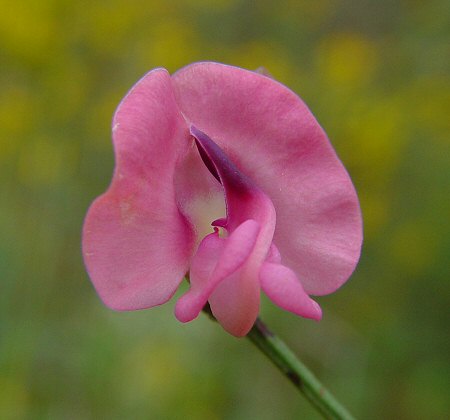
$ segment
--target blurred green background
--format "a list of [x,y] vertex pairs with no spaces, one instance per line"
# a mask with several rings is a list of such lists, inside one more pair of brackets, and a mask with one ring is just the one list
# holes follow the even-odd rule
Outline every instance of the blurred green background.
[[115,313],[102,306],[86,275],[80,253],[80,231],[88,204],[108,186],[114,164],[110,136],[110,123],[115,107],[130,87],[148,70],[161,66],[173,71],[195,60],[213,60],[253,69],[263,66],[305,100],[327,132],[359,191],[365,224],[365,242],[361,261],[352,279],[336,294],[318,299],[325,311],[321,324],[294,317],[263,301],[263,318],[288,343],[357,417],[365,419],[445,419],[449,414],[450,341],[448,332],[449,298],[450,211],[449,196],[450,162],[449,122],[450,96],[450,3],[444,0],[417,1],[241,0],[124,1],[0,0],[0,419],[317,419],[314,410],[247,340],[233,338],[203,316],[191,324],[178,324],[173,315],[174,300],[162,307],[134,313]]

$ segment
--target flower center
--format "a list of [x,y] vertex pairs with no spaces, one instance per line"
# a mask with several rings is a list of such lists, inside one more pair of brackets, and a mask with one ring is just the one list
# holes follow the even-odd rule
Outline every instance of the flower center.
[[261,190],[256,185],[251,179],[244,175],[217,144],[204,133],[192,125],[190,131],[195,140],[200,155],[206,167],[215,178],[219,181],[223,188],[225,194],[226,212],[226,218],[212,221],[212,225],[225,228],[230,233],[246,220],[252,219],[264,226],[265,235],[270,247],[275,227],[275,211],[272,203],[269,197]]
[[[206,168],[221,185],[225,196],[226,218],[215,219],[211,224],[215,231],[203,237],[191,261],[190,272],[191,287],[189,291],[177,301],[175,312],[177,318],[184,322],[194,319],[208,301],[214,315],[226,330],[238,336],[242,336],[248,332],[256,319],[259,309],[261,287],[277,303],[297,313],[316,318],[320,315],[320,308],[307,296],[293,271],[281,265],[281,257],[277,249],[272,243],[275,228],[276,216],[272,200],[252,180],[242,173],[219,146],[204,133],[192,125],[189,131],[194,138],[201,158]],[[226,237],[219,235],[219,228],[223,228],[227,233]]]

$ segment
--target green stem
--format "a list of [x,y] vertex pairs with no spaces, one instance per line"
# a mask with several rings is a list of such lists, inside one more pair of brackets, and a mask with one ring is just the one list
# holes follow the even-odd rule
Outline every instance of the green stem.
[[[315,376],[296,356],[287,346],[284,342],[271,332],[263,322],[258,318],[247,336],[295,386],[326,419],[341,420],[354,420],[354,417],[335,398],[320,382]],[[217,321],[213,315],[209,304],[207,303],[202,311],[209,316],[213,321]]]
[[349,420],[354,419],[352,416],[319,381],[314,375],[296,356],[287,346],[285,343],[272,333],[260,319],[257,320],[247,336],[279,369],[325,418],[330,419],[336,419]]

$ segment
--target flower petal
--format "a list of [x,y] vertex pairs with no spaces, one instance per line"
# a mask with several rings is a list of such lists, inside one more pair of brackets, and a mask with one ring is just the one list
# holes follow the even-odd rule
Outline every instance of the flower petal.
[[[218,285],[221,282],[244,265],[254,248],[260,228],[259,224],[253,220],[248,220],[235,229],[228,238],[220,238],[217,231],[205,237],[201,243],[197,252],[192,260],[190,273],[191,283],[191,287],[189,291],[178,300],[175,309],[175,314],[178,319],[183,322],[187,322],[195,319],[205,305],[211,294]],[[228,311],[233,311],[234,307],[230,307]]]
[[186,125],[175,100],[170,76],[164,69],[156,69],[140,80],[120,104],[113,121],[113,138],[115,150],[116,164],[113,181],[107,192],[98,198],[89,209],[83,229],[83,255],[91,280],[105,304],[117,310],[131,310],[151,307],[165,302],[171,297],[186,273],[195,242],[194,234],[189,224],[179,211],[175,200],[174,173],[176,162],[186,151],[190,143]]
[[245,336],[250,330],[256,320],[259,312],[260,300],[260,285],[258,279],[258,271],[255,266],[250,264],[243,267],[223,280],[217,287],[209,298],[212,313],[226,331],[237,337]]
[[320,320],[322,316],[322,312],[320,307],[316,302],[312,300],[304,290],[300,282],[292,270],[280,264],[266,262],[262,266],[259,275],[262,289],[273,302],[282,308],[295,314],[303,317]]
[[172,75],[177,100],[185,118],[213,139],[240,170],[270,197],[277,211],[277,224],[273,240],[279,249],[285,265],[291,267],[302,281],[307,293],[322,294],[331,293],[343,284],[351,274],[359,258],[362,239],[362,223],[358,200],[352,183],[345,169],[337,157],[325,134],[309,110],[297,95],[279,83],[260,74],[229,66],[210,62],[189,65]]
[[189,322],[196,318],[206,303],[210,294],[212,273],[218,262],[225,245],[224,239],[219,237],[217,230],[215,232],[208,235],[202,240],[192,260],[190,268],[190,289],[182,296],[177,300],[175,308],[175,316],[181,322]]

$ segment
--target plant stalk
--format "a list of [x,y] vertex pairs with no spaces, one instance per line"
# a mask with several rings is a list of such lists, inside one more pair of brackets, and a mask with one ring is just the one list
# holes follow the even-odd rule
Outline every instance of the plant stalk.
[[[297,357],[282,340],[272,333],[264,323],[258,318],[246,337],[256,345],[270,360],[293,384],[322,415],[325,419],[342,420],[356,420],[349,412],[320,382],[315,376]],[[210,306],[206,304],[202,311],[214,321],[217,321],[212,313]]]
[[326,419],[354,420],[354,418],[319,381],[315,376],[297,357],[287,346],[284,342],[271,332],[263,322],[258,318],[254,325],[247,336],[294,385]]

